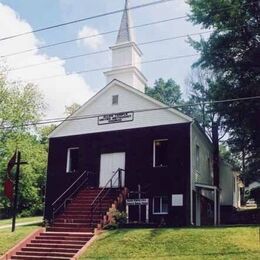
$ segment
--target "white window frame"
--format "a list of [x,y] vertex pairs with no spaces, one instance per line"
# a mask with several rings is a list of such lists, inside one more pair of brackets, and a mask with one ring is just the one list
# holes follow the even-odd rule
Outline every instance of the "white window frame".
[[[168,202],[167,212],[162,212],[162,198],[167,198],[167,196],[156,196],[154,197],[153,198],[153,214],[156,215],[167,215],[169,210],[169,204]],[[155,212],[154,201],[155,199],[159,198],[160,198],[160,212]]]
[[155,165],[156,163],[156,144],[155,146],[156,142],[161,141],[168,141],[168,139],[155,139],[157,140],[153,140],[153,166],[154,168],[158,168],[162,167],[161,168],[169,166],[167,165],[163,166],[159,166]]
[[67,173],[71,173],[72,171],[70,170],[71,166],[71,159],[70,161],[71,150],[79,150],[79,147],[71,147],[67,149],[67,158],[66,167],[66,171]]

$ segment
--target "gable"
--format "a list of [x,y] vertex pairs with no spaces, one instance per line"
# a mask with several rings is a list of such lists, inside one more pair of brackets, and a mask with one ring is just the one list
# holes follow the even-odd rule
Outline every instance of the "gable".
[[[114,80],[99,92],[70,117],[62,123],[50,134],[50,138],[85,134],[110,131],[145,127],[172,124],[184,123],[191,122],[191,118],[173,109],[164,109],[165,105],[149,97],[143,93],[117,80]],[[108,114],[113,114],[130,111],[132,112],[127,114],[128,119],[123,119],[124,122],[112,123],[105,120],[102,121],[103,117],[98,120],[98,116]],[[118,104],[112,104],[112,97],[118,94]],[[69,120],[77,117],[82,118],[79,120]]]

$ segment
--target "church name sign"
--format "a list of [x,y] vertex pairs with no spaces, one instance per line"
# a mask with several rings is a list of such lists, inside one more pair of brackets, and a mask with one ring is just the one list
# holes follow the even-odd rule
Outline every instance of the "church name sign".
[[131,206],[144,205],[148,205],[149,203],[149,199],[127,199],[126,202],[126,204]]
[[100,116],[98,116],[98,125],[102,125],[109,124],[125,122],[133,121],[134,119],[134,112],[119,112],[121,113],[108,114]]

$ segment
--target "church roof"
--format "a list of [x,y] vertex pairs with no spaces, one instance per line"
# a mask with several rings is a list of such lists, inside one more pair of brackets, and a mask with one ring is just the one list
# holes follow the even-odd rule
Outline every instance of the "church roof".
[[116,44],[120,44],[122,43],[135,41],[134,36],[134,35],[131,29],[132,25],[131,17],[129,13],[129,11],[128,0],[126,0],[125,3],[125,10],[124,10],[120,26],[119,32],[117,38]]

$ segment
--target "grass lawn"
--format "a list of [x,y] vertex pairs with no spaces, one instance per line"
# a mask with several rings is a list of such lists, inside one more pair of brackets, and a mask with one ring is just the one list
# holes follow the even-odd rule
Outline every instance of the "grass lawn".
[[159,229],[126,229],[111,231],[107,231],[100,235],[98,239],[89,247],[84,255],[79,259],[160,259],[203,260],[213,259],[216,260],[222,259],[229,260],[246,259],[255,260],[260,259],[260,252],[259,231],[259,227],[221,227],[219,228],[193,228]]
[[11,248],[28,235],[33,231],[38,228],[40,227],[36,225],[28,225],[30,226],[26,226],[16,227],[16,231],[12,233],[10,229],[11,228],[6,228],[0,229],[0,256],[2,255]]
[[[23,223],[37,221],[41,222],[43,218],[41,215],[40,217],[38,216],[36,217],[32,217],[18,218],[16,219],[16,223]],[[5,220],[0,220],[0,227],[3,226],[12,224],[12,219],[3,219]]]

